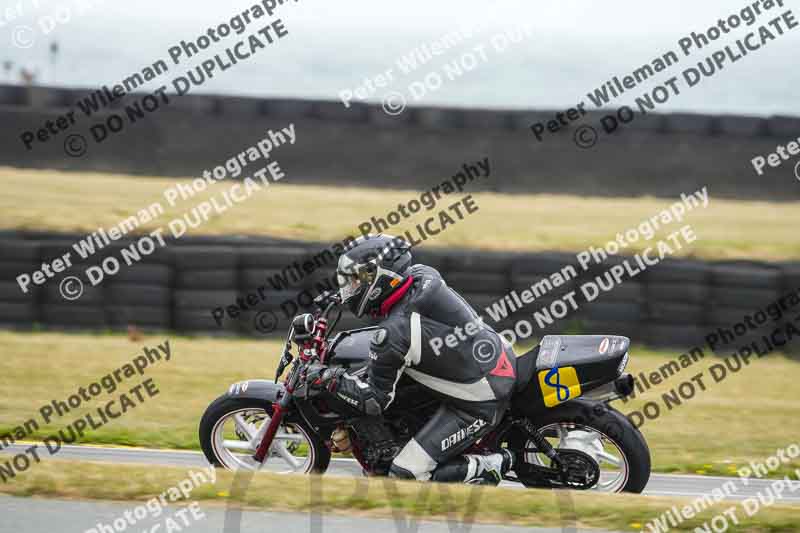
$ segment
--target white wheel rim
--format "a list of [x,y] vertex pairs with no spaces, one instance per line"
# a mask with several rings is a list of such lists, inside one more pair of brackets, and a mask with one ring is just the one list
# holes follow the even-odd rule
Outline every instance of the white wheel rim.
[[281,424],[277,431],[269,451],[263,463],[258,463],[253,457],[271,419],[265,409],[255,408],[244,408],[226,414],[217,421],[212,430],[211,441],[214,455],[224,468],[231,470],[265,471],[284,474],[289,473],[307,474],[313,469],[315,450],[310,438],[303,428],[296,424]]
[[[556,449],[564,448],[581,450],[591,456],[598,464],[600,468],[600,481],[591,489],[600,492],[621,492],[627,482],[629,475],[629,466],[627,458],[618,444],[606,435],[594,428],[582,425],[570,423],[556,423],[545,426],[539,430],[551,444]],[[549,466],[549,459],[542,452],[525,452],[525,462],[542,466]],[[528,439],[525,445],[526,449],[535,447],[534,443]],[[613,468],[603,467],[610,464]]]

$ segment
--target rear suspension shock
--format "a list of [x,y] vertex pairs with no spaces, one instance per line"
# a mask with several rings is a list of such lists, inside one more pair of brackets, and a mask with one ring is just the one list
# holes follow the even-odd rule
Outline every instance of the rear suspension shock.
[[526,432],[539,450],[543,453],[560,469],[562,468],[562,462],[557,452],[547,440],[529,420],[525,419],[520,422]]

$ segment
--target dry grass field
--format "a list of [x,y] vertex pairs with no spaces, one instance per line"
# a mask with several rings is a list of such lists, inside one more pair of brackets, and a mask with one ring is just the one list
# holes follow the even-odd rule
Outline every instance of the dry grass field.
[[[751,460],[762,460],[799,439],[795,415],[800,408],[800,396],[796,384],[800,376],[800,363],[778,356],[755,361],[719,384],[707,377],[708,389],[684,404],[663,413],[659,419],[645,422],[642,430],[649,443],[655,471],[735,475],[735,467]],[[145,371],[145,377],[152,377],[160,393],[97,431],[88,431],[82,442],[198,450],[197,427],[205,407],[234,382],[251,378],[273,378],[281,343],[274,341],[198,338],[168,336],[172,357],[169,362],[161,361]],[[133,344],[125,335],[0,332],[0,387],[4,399],[0,406],[0,435],[31,418],[42,421],[37,409],[55,399],[62,400],[140,354],[143,346],[153,347],[168,338],[164,336],[149,336]],[[613,405],[627,415],[648,400],[659,400],[661,394],[701,371],[720,360],[710,356],[627,404],[617,401]],[[653,371],[678,354],[633,347],[628,372]],[[116,396],[103,393],[96,400],[40,429],[32,438],[44,438],[86,412]],[[143,381],[139,376],[124,381],[121,392]],[[788,467],[780,472],[792,472]]]
[[[673,201],[653,198],[588,198],[577,196],[535,195],[507,195],[476,192],[474,198],[479,210],[425,242],[425,246],[453,246],[495,250],[539,251],[544,250],[576,251],[602,244],[651,217]],[[209,197],[218,197],[232,185],[228,182],[218,183],[188,200],[179,201],[171,208],[162,195],[166,189],[186,180],[90,173],[5,168],[0,168],[3,193],[0,197],[0,229],[53,230],[69,232],[89,232],[112,226],[156,201],[166,208],[162,217],[138,228],[142,231],[166,227],[170,220],[179,217]],[[420,195],[418,191],[293,185],[290,175],[219,215],[213,213],[209,221],[187,234],[248,234],[338,243],[347,235],[358,235],[358,225],[373,216],[384,217],[400,203],[406,203]],[[683,220],[694,228],[699,240],[679,254],[707,258],[742,258],[770,260],[800,259],[800,239],[796,230],[800,222],[800,204],[719,200],[710,189],[710,206],[693,211]],[[388,231],[400,235],[457,200],[461,196],[454,194],[443,198],[433,211],[421,211]],[[662,237],[683,225],[674,222],[658,234]],[[651,243],[639,240],[630,251],[641,251]]]

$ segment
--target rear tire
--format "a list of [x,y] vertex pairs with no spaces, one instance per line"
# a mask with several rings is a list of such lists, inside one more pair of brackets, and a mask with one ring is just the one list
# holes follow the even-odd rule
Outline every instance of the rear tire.
[[[539,430],[558,427],[581,431],[589,430],[598,433],[618,449],[625,467],[625,477],[609,492],[622,492],[641,493],[649,481],[651,466],[651,460],[649,448],[642,434],[624,415],[607,404],[595,401],[576,399],[549,410],[530,420]],[[528,440],[521,430],[515,428],[507,438],[508,446],[516,451],[523,451]]]
[[[216,435],[225,428],[221,426],[236,413],[260,413],[266,417],[266,422],[272,415],[272,403],[252,398],[237,398],[223,395],[210,404],[202,417],[199,428],[199,438],[203,452],[209,463],[215,466],[233,470],[241,469],[254,470],[246,464],[236,464],[233,456],[226,454],[225,450],[220,447],[220,440]],[[302,437],[308,447],[307,459],[301,471],[297,469],[296,473],[313,473],[322,474],[328,469],[332,453],[319,436],[303,422],[292,421],[283,423],[280,427],[287,427]],[[269,470],[267,466],[273,458],[268,456],[264,463],[265,470]],[[246,444],[247,440],[243,440],[241,444]]]

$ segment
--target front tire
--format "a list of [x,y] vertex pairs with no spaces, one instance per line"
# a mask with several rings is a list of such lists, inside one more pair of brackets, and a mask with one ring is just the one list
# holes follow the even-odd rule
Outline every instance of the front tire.
[[[648,446],[642,434],[626,417],[606,403],[587,400],[574,400],[529,419],[555,448],[577,449],[592,456],[601,468],[601,479],[593,489],[605,492],[622,492],[641,493],[649,480],[651,468],[651,459]],[[513,429],[507,440],[508,448],[521,452],[526,462],[543,466],[550,466],[546,456],[533,450],[535,446],[520,429]]]
[[203,452],[210,464],[231,470],[260,470],[278,473],[295,473],[299,474],[324,473],[330,463],[331,452],[318,435],[302,422],[282,422],[269,453],[262,466],[252,458],[272,415],[272,403],[252,398],[232,398],[224,394],[209,405],[200,422],[199,437]]

